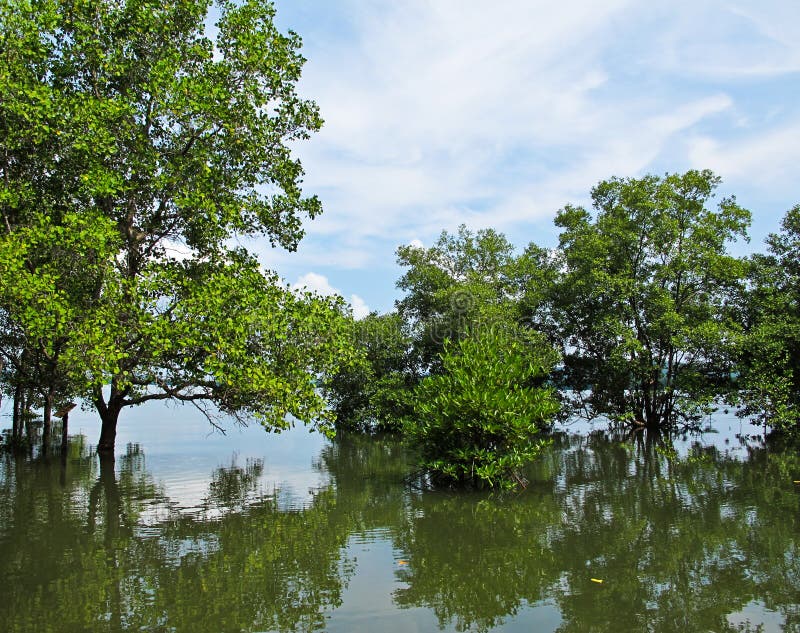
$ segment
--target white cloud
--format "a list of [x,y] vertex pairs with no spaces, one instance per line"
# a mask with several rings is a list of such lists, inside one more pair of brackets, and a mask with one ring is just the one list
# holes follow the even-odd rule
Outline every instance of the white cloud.
[[308,225],[306,237],[300,242],[299,252],[291,252],[278,248],[273,248],[269,244],[249,242],[248,247],[257,253],[265,268],[282,272],[290,265],[301,265],[302,269],[328,267],[334,267],[340,269],[363,269],[370,264],[371,253],[361,241],[325,229],[323,222],[324,215]]
[[761,0],[757,3],[747,0],[672,0],[669,7],[663,5],[658,15],[663,24],[658,33],[658,45],[649,61],[657,68],[686,75],[696,75],[724,79],[771,77],[800,71],[800,6],[795,2],[780,0]]
[[[792,149],[800,123],[797,95],[780,84],[795,85],[800,64],[800,3],[783,0],[656,0],[644,3],[631,0],[498,0],[492,4],[476,0],[407,0],[403,2],[346,0],[324,9],[336,15],[336,29],[312,20],[320,5],[310,0],[278,0],[278,14],[298,15],[311,22],[291,24],[305,39],[306,66],[301,91],[318,102],[326,122],[322,131],[296,148],[307,171],[306,188],[322,197],[326,212],[308,226],[308,237],[297,256],[266,255],[277,268],[292,259],[323,273],[336,270],[391,271],[391,255],[398,244],[432,240],[443,228],[451,230],[463,222],[474,228],[490,226],[503,230],[517,243],[538,239],[533,227],[542,227],[566,202],[585,203],[591,187],[603,178],[704,167],[718,170],[735,192],[745,179],[787,191],[797,183],[796,153]],[[367,288],[352,289],[376,304]]]
[[797,196],[797,183],[800,179],[800,120],[774,130],[767,134],[755,134],[729,140],[718,140],[703,135],[692,139],[689,145],[689,155],[694,165],[709,167],[725,178],[736,179],[747,179],[772,188],[780,187],[785,188],[784,195]]
[[[585,193],[599,179],[613,175],[634,175],[642,172],[688,128],[732,107],[731,97],[722,92],[664,97],[627,85],[606,54],[648,18],[639,6],[629,0],[572,0],[559,4],[516,0],[494,3],[412,0],[402,3],[347,3],[354,38],[337,44],[337,55],[309,56],[305,84],[319,103],[327,122],[322,132],[302,151],[311,184],[322,196],[328,210],[314,225],[318,235],[347,235],[355,248],[348,251],[369,254],[359,265],[366,268],[375,255],[367,243],[374,238],[408,240],[418,226],[432,232],[467,219],[479,225],[535,220],[552,216],[558,207],[549,206],[553,199],[563,204],[578,190]],[[673,17],[664,32],[682,28],[684,21]],[[640,62],[635,58],[625,60],[634,71]]]
[[[292,289],[296,291],[308,291],[315,292],[323,296],[343,296],[341,292],[331,284],[326,276],[313,272],[308,272],[300,277],[292,286]],[[351,294],[348,302],[350,305],[355,319],[362,319],[370,313],[369,307],[363,299],[356,294]]]
[[331,285],[326,277],[317,273],[309,272],[299,278],[292,286],[293,290],[300,291],[305,290],[318,293],[323,296],[330,296],[341,295],[341,293]]
[[361,297],[356,294],[352,294],[350,300],[351,307],[353,312],[353,315],[356,320],[359,320],[367,316],[370,312],[369,306],[365,302]]

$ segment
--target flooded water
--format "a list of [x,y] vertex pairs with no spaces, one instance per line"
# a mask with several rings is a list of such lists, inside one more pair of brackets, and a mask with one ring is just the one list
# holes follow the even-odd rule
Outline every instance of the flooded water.
[[210,434],[207,422],[183,409],[144,406],[122,420],[115,464],[102,467],[88,449],[99,433],[91,413],[72,415],[73,438],[67,459],[31,460],[0,454],[0,631],[248,631],[634,631],[800,631],[800,453],[745,436],[758,433],[729,415],[711,421],[716,433],[670,439],[608,434],[577,426],[555,436],[552,446],[528,471],[529,488],[517,494],[427,491],[410,484],[413,467],[401,445],[392,439],[346,436],[331,442],[302,428],[274,437],[257,428]]

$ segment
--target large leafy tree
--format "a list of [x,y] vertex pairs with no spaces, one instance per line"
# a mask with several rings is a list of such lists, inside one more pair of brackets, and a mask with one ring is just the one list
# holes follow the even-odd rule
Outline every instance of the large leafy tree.
[[690,171],[682,174],[602,181],[591,191],[595,213],[571,205],[560,211],[555,221],[560,229],[561,278],[553,296],[553,309],[565,347],[567,382],[590,416],[601,414],[654,426],[669,425],[702,412],[712,401],[720,380],[730,376],[725,351],[736,330],[725,305],[745,273],[744,263],[727,252],[728,242],[746,235],[750,214],[731,198],[723,198],[714,208],[709,205],[720,180],[709,171]]
[[405,246],[398,249],[398,262],[407,269],[396,285],[407,294],[397,304],[399,314],[411,328],[418,384],[413,391],[410,410],[403,427],[410,444],[417,449],[421,465],[435,483],[510,488],[522,482],[517,470],[537,454],[541,444],[536,435],[560,409],[553,390],[543,385],[559,356],[538,330],[542,329],[545,299],[555,268],[546,251],[532,245],[520,256],[504,235],[490,229],[473,232],[462,225],[454,235],[444,231],[430,248]]
[[[314,381],[348,355],[338,306],[314,296],[293,296],[246,251],[230,247],[235,238],[263,236],[276,246],[293,250],[302,236],[302,220],[320,213],[319,200],[301,194],[302,168],[289,146],[321,127],[317,106],[294,91],[303,63],[297,34],[279,32],[273,23],[274,9],[266,0],[220,1],[213,6],[217,20],[213,42],[208,36],[211,1],[183,0],[167,3],[150,0],[1,0],[0,11],[2,69],[0,209],[4,240],[19,239],[21,226],[67,226],[75,214],[97,218],[100,225],[113,227],[117,246],[89,294],[71,283],[84,265],[74,256],[69,270],[49,280],[64,301],[82,306],[81,321],[93,327],[76,328],[64,321],[65,346],[104,359],[71,374],[69,388],[91,400],[103,420],[99,451],[112,452],[118,417],[123,407],[163,398],[214,403],[226,411],[254,415],[270,426],[284,426],[287,412],[307,421],[326,415]],[[26,329],[18,311],[32,306],[4,302],[4,321]],[[22,358],[32,339],[24,330],[9,355]],[[14,282],[14,266],[0,268],[4,286]],[[44,269],[32,258],[23,264],[33,276]],[[50,244],[41,263],[57,261]]]
[[781,232],[767,237],[768,254],[755,254],[750,259],[748,286],[741,303],[744,333],[740,350],[739,367],[742,388],[739,393],[743,413],[759,415],[766,424],[779,429],[796,431],[800,422],[800,204],[791,209],[782,220]]
[[519,274],[523,269],[514,253],[514,247],[504,235],[491,229],[484,229],[473,233],[463,224],[454,235],[444,231],[433,245],[427,248],[412,246],[401,246],[397,252],[398,263],[406,269],[396,286],[407,294],[397,303],[398,314],[411,329],[418,368],[421,375],[441,371],[441,356],[446,340],[459,340],[473,324],[498,321],[505,324],[522,318],[518,303],[525,277]]

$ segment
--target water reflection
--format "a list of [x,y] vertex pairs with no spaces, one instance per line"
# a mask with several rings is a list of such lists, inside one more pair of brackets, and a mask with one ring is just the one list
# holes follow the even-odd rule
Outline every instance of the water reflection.
[[221,514],[229,514],[233,512],[246,510],[255,500],[263,499],[264,495],[263,489],[260,487],[261,477],[264,471],[264,459],[247,458],[244,468],[238,465],[234,456],[230,466],[217,468],[213,474],[206,503],[207,506],[218,509]]
[[241,508],[260,465],[217,469],[208,493],[209,507],[230,509],[211,518],[179,512],[147,473],[143,453],[132,446],[115,469],[112,461],[98,466],[87,456],[70,461],[65,485],[58,484],[58,463],[44,461],[31,463],[4,455],[0,472],[3,520],[0,530],[0,581],[4,587],[0,610],[0,631],[78,630],[107,631],[271,630],[308,631],[324,628],[324,613],[339,604],[342,590],[353,570],[343,550],[350,530],[347,517],[337,511],[332,489],[319,490],[306,510],[278,511],[273,496]]
[[423,605],[433,609],[442,625],[460,630],[487,631],[520,616],[522,608],[548,599],[557,602],[562,621],[558,631],[739,631],[732,615],[747,612],[755,601],[779,614],[785,630],[798,630],[800,570],[797,554],[798,495],[787,475],[800,467],[796,453],[770,453],[763,449],[754,450],[747,461],[734,460],[714,449],[696,448],[680,459],[667,438],[641,436],[628,443],[615,442],[601,433],[585,437],[562,437],[528,476],[537,483],[524,494],[509,498],[428,493],[415,498],[413,518],[399,536],[411,564],[400,575],[408,587],[395,591],[400,606]]
[[[321,482],[302,506],[281,505],[280,497],[294,494],[266,481],[264,459],[231,457],[208,477],[201,501],[190,510],[150,473],[144,449],[132,444],[116,464],[98,464],[79,441],[72,443],[68,460],[28,460],[3,454],[0,461],[0,631],[189,631],[286,631],[387,629],[392,621],[397,630],[693,631],[800,630],[800,566],[797,544],[800,510],[800,456],[796,450],[771,443],[748,448],[743,458],[716,446],[636,433],[633,437],[596,434],[555,436],[553,446],[529,471],[530,488],[516,495],[422,491],[406,483],[412,467],[401,445],[393,439],[344,436],[306,457]],[[369,605],[347,588],[350,583],[369,592]]]
[[[570,441],[573,445],[564,454],[565,468],[575,485],[569,485],[558,495],[566,515],[553,546],[563,567],[561,585],[554,593],[566,622],[563,631],[587,630],[587,623],[601,630],[623,629],[651,631],[734,630],[726,616],[741,611],[752,599],[763,599],[767,606],[783,612],[788,626],[792,620],[800,569],[795,560],[797,499],[790,480],[779,478],[779,461],[757,451],[745,462],[729,458],[716,450],[697,447],[679,460],[669,441],[656,437],[613,446],[600,436]],[[606,580],[602,586],[593,585],[590,576]],[[780,604],[768,597],[783,593]],[[786,563],[791,569],[779,570]]]

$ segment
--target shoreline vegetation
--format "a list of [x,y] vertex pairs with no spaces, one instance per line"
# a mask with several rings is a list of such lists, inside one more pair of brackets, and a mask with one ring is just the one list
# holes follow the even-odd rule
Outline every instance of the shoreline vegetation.
[[295,92],[304,61],[297,34],[276,29],[274,6],[262,0],[220,2],[214,42],[207,36],[208,2],[103,2],[0,3],[5,71],[0,76],[3,157],[0,176],[0,391],[14,403],[10,445],[25,449],[33,419],[42,417],[42,447],[50,446],[55,413],[73,401],[93,406],[103,423],[96,452],[113,462],[118,419],[123,409],[159,399],[193,404],[217,427],[230,418],[280,431],[298,420],[331,435],[335,430],[400,432],[414,449],[426,474],[439,485],[510,488],[524,484],[520,468],[543,450],[542,432],[559,419],[577,415],[658,431],[692,425],[719,405],[735,407],[774,431],[791,434],[800,431],[800,204],[789,210],[763,252],[736,258],[728,249],[736,240],[746,240],[751,215],[732,196],[715,198],[722,181],[709,170],[604,180],[591,189],[592,209],[568,205],[557,212],[558,245],[549,249],[533,243],[517,253],[508,237],[492,229],[445,231],[432,247],[401,246],[397,251],[402,295],[393,312],[356,320],[343,300],[292,290],[235,239],[259,236],[292,252],[303,237],[302,224],[323,212],[319,198],[302,194],[303,169],[290,148],[322,127],[318,106]]
[[[780,233],[767,238],[768,253],[735,258],[727,250],[733,239],[746,239],[750,214],[728,197],[710,206],[720,180],[708,171],[603,181],[592,190],[593,211],[567,206],[554,219],[561,231],[558,248],[546,249],[532,243],[519,255],[505,236],[490,229],[473,232],[462,225],[457,234],[443,233],[431,248],[400,247],[397,260],[405,270],[397,286],[406,293],[392,314],[373,314],[352,324],[363,364],[335,375],[325,386],[341,429],[401,431],[423,455],[423,464],[435,480],[458,484],[514,486],[520,484],[517,458],[532,459],[536,433],[570,417],[603,418],[616,426],[660,432],[692,428],[718,407],[732,407],[776,433],[797,434],[800,385],[800,277],[800,206],[787,212]],[[522,390],[534,395],[547,412],[511,442],[505,436],[538,410],[536,406],[513,399]],[[476,343],[501,332],[506,340],[475,351]],[[523,379],[516,363],[541,368],[539,373]],[[558,406],[548,410],[547,398],[557,398]],[[524,351],[517,359],[514,346]]]

